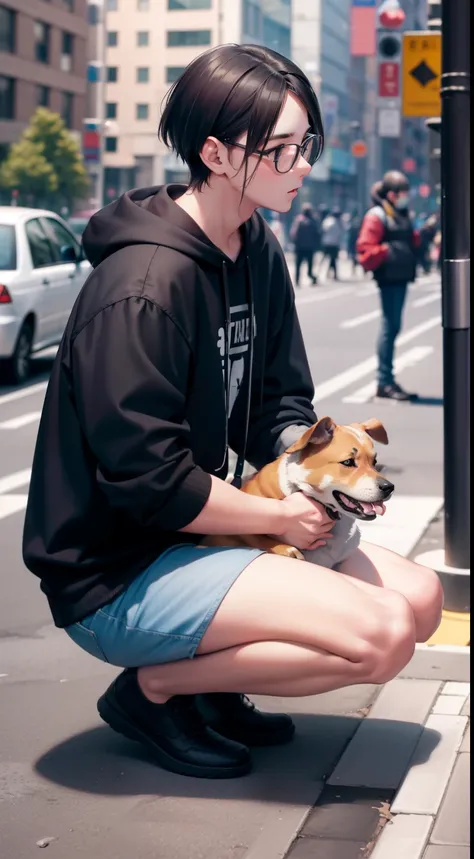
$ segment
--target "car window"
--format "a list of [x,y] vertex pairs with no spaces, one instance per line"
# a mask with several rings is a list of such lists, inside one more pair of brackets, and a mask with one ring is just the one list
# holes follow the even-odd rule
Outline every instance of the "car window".
[[29,245],[34,269],[50,265],[54,265],[56,261],[52,246],[45,233],[38,218],[26,222],[25,229]]
[[46,233],[52,244],[56,262],[64,262],[61,252],[64,247],[74,247],[78,255],[80,252],[80,246],[73,234],[63,226],[60,222],[53,218],[43,217],[41,221]]
[[15,228],[11,225],[0,224],[0,270],[15,270],[17,267],[16,241]]

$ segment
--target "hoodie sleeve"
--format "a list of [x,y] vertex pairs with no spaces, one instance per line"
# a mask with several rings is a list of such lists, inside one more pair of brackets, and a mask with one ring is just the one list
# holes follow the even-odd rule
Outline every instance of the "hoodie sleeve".
[[72,378],[77,410],[84,435],[97,462],[97,481],[112,506],[123,510],[142,526],[174,531],[180,530],[196,518],[206,503],[211,489],[211,477],[195,465],[190,449],[190,428],[185,419],[185,403],[191,356],[190,347],[177,325],[163,310],[148,300],[134,297],[117,302],[100,311],[75,337],[72,347]]
[[[296,439],[304,428],[312,425],[317,420],[312,404],[314,389],[295,305],[293,289],[287,271],[285,278],[285,295],[282,299],[285,304],[285,310],[281,322],[270,338],[267,347],[264,372],[262,408],[250,422],[247,456],[249,463],[259,469],[273,460]],[[278,301],[276,294],[272,300]]]

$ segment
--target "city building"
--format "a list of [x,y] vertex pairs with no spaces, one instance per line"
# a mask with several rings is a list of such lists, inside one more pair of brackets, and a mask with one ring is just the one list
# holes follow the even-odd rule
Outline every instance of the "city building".
[[359,65],[357,78],[351,78],[350,33],[350,12],[351,0],[314,0],[310,3],[305,0],[292,0],[292,58],[303,70],[311,81],[320,101],[326,136],[326,144],[322,159],[314,166],[310,176],[311,182],[305,185],[305,197],[316,204],[325,203],[330,206],[337,205],[344,209],[353,207],[362,193],[360,189],[361,178],[351,151],[351,142],[361,134],[364,122],[366,91],[365,65]]
[[38,106],[45,106],[61,115],[69,129],[79,136],[83,127],[86,87],[86,49],[87,39],[86,0],[0,0],[0,159],[5,156],[11,143],[17,141]]
[[[177,181],[187,181],[187,170],[156,138],[163,102],[170,87],[189,63],[203,51],[222,43],[253,43],[264,44],[288,56],[291,49],[291,0],[104,0],[104,41],[103,52],[106,70],[103,100],[105,125],[104,180],[105,201],[114,198],[128,188]],[[90,86],[91,92],[87,115],[92,118],[97,112],[97,84]],[[95,33],[91,32],[90,62],[97,60],[100,52]]]

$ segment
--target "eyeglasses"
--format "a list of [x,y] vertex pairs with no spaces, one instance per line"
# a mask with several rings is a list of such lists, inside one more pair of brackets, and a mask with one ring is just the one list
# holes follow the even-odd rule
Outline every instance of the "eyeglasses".
[[[254,150],[253,154],[272,159],[276,170],[282,174],[289,172],[295,165],[301,155],[307,163],[313,166],[320,157],[323,150],[323,136],[318,134],[311,134],[306,137],[301,144],[283,144],[264,150]],[[223,141],[229,145],[245,150],[247,145],[228,141]]]

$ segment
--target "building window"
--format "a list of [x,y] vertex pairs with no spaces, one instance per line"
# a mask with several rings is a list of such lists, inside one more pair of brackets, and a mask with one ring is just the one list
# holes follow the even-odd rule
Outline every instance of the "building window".
[[108,119],[113,120],[117,119],[117,103],[109,103],[111,102],[105,104],[105,118]]
[[50,26],[41,22],[34,22],[34,29],[35,51],[35,57],[37,61],[45,64],[49,63],[50,30]]
[[63,0],[63,4],[68,12],[73,13],[74,11],[74,0]]
[[137,67],[136,72],[136,79],[137,83],[149,83],[149,67]]
[[15,79],[6,76],[0,75],[0,119],[7,120],[15,119]]
[[184,46],[188,47],[210,45],[211,43],[211,30],[173,30],[167,32],[167,43],[168,47],[173,47]]
[[168,10],[191,10],[210,9],[212,4],[211,5],[211,0],[168,0]]
[[106,0],[106,10],[109,11],[117,11],[118,9],[118,0]]
[[50,88],[42,85],[38,85],[36,89],[37,91],[37,97],[36,102],[38,107],[49,107],[50,97]]
[[63,72],[71,72],[73,68],[74,35],[63,31],[62,36],[62,48],[60,60],[60,67]]
[[0,51],[12,53],[15,52],[16,42],[16,14],[14,11],[0,5]]
[[136,104],[136,120],[148,120],[149,116],[149,104]]
[[118,44],[118,32],[116,31],[108,31],[107,36],[107,46],[110,47],[116,47]]
[[137,34],[137,46],[141,47],[148,46],[149,44],[149,32],[147,31],[138,31]]
[[148,11],[149,11],[149,0],[137,0],[137,10],[141,12]]
[[244,0],[243,13],[243,25],[244,33],[250,36],[261,40],[263,27],[263,14],[260,6],[249,0]]
[[117,152],[118,147],[117,144],[118,142],[116,137],[106,137],[105,140],[105,151],[111,153]]
[[61,116],[67,128],[70,129],[73,127],[73,101],[74,97],[72,93],[67,92],[63,92],[62,95],[61,112]]
[[181,75],[185,70],[186,67],[166,67],[166,83],[174,83]]
[[107,82],[112,83],[114,83],[118,81],[118,67],[114,67],[108,66],[107,69]]

